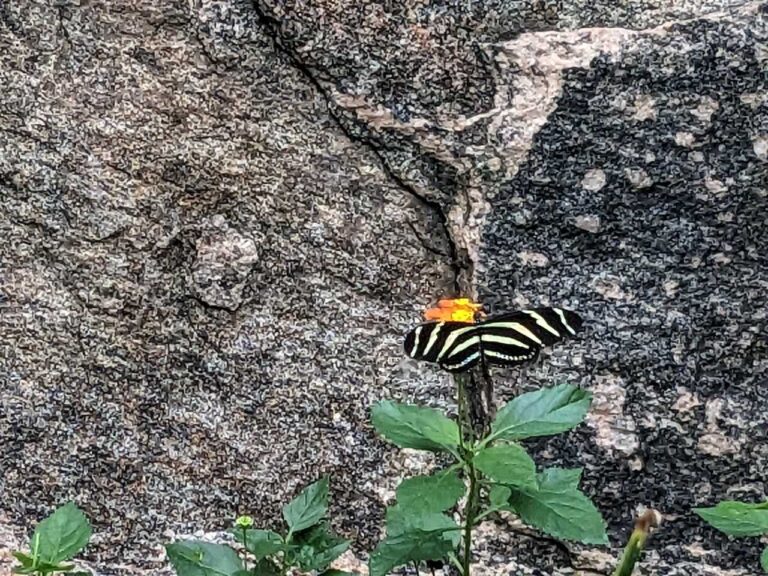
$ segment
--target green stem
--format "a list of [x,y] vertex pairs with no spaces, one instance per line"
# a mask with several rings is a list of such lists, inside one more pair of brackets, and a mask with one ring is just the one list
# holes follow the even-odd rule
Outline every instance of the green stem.
[[635,527],[628,541],[621,559],[613,576],[631,576],[636,565],[643,551],[651,530],[659,526],[661,516],[656,512],[652,510],[647,510],[636,522]]
[[[472,460],[474,453],[474,431],[468,411],[466,392],[466,375],[460,373],[454,378],[457,385],[458,420],[462,445],[462,458],[469,483],[468,493],[464,516],[463,541],[462,556],[460,566],[462,576],[470,576],[472,541],[472,532],[476,518],[480,488],[478,475]],[[464,441],[465,435],[468,441],[465,445]]]
[[39,557],[39,545],[40,535],[36,532],[33,545],[32,552],[33,563],[32,567],[37,569]]
[[633,532],[623,554],[620,562],[616,569],[614,576],[631,576],[635,566],[641,555],[645,542],[645,534]]
[[468,464],[469,492],[466,506],[464,527],[463,564],[463,576],[470,576],[470,569],[472,554],[472,533],[476,520],[477,509],[479,493],[479,486],[476,469],[471,461]]
[[465,418],[466,402],[463,375],[457,374],[455,377],[455,381],[457,385],[457,414],[459,426],[459,443],[463,454],[465,451],[464,437],[465,433],[464,424],[466,420]]
[[287,548],[290,543],[293,535],[293,529],[289,529],[288,533],[284,539],[285,548],[281,554],[281,561],[280,572],[281,576],[285,576],[288,570],[287,559]]
[[243,562],[246,573],[248,570],[247,553],[248,555],[247,540],[247,528],[244,526],[242,526],[243,541],[243,545],[245,550],[243,557]]
[[498,508],[493,507],[486,510],[480,514],[475,517],[474,520],[475,525],[476,525],[480,522],[479,521],[492,514],[500,511],[500,509]]
[[451,552],[448,554],[448,558],[451,562],[458,570],[462,575],[463,573],[463,566],[461,562],[455,553]]

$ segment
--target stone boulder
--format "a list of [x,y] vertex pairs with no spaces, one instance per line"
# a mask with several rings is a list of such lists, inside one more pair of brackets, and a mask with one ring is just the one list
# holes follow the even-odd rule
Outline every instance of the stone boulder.
[[764,500],[768,491],[768,260],[768,3],[721,0],[406,2],[275,0],[63,0],[0,4],[0,493],[0,568],[10,565],[9,550],[23,543],[31,525],[63,500],[75,499],[92,520],[97,534],[84,559],[101,574],[159,573],[166,569],[161,543],[198,530],[215,539],[242,512],[276,526],[281,504],[308,481],[331,474],[334,526],[357,543],[346,560],[357,566],[380,537],[383,510],[399,479],[432,465],[432,461],[392,449],[375,437],[368,422],[370,405],[384,397],[452,407],[452,386],[446,375],[402,359],[401,338],[427,305],[445,294],[470,293],[496,310],[557,303],[580,311],[587,321],[584,335],[523,369],[495,372],[499,403],[520,391],[567,379],[592,391],[595,401],[587,423],[567,435],[528,444],[542,464],[585,465],[583,485],[609,521],[610,549],[557,543],[508,521],[487,525],[479,536],[478,574],[609,574],[639,506],[654,506],[668,519],[651,543],[643,574],[755,575],[760,544],[756,539],[730,540],[702,524],[690,509],[726,498]]

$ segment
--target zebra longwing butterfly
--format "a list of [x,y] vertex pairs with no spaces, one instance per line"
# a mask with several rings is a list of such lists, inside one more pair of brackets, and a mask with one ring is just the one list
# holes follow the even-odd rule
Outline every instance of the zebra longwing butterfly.
[[542,347],[551,345],[576,332],[582,326],[582,320],[575,312],[559,308],[546,307],[519,311],[492,316],[478,323],[471,323],[451,321],[436,321],[420,324],[407,335],[404,344],[405,351],[411,358],[436,363],[449,372],[465,372],[480,364],[518,365],[535,359]]

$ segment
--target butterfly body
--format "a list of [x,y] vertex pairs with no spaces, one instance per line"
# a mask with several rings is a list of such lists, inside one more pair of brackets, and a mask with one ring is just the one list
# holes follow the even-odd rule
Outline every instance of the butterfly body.
[[404,349],[411,358],[436,363],[449,372],[465,372],[482,362],[486,364],[511,365],[521,364],[535,359],[542,347],[549,346],[566,337],[574,335],[582,325],[582,320],[576,313],[564,308],[537,308],[492,316],[478,323],[447,321],[427,322],[416,327],[405,338]]

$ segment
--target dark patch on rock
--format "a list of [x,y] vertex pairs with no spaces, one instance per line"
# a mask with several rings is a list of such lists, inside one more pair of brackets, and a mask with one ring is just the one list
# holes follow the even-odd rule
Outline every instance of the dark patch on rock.
[[[597,378],[608,378],[627,393],[622,412],[635,423],[638,449],[627,455],[597,445],[588,430],[539,444],[537,453],[555,455],[553,462],[575,465],[586,461],[585,484],[610,523],[613,541],[620,541],[637,505],[648,505],[673,518],[652,542],[664,561],[690,560],[680,545],[699,541],[718,551],[707,560],[729,568],[743,565],[746,558],[757,558],[758,542],[729,539],[704,526],[690,510],[740,493],[747,500],[765,499],[768,476],[764,448],[768,439],[767,390],[768,364],[766,297],[768,265],[764,252],[768,204],[768,164],[756,154],[755,140],[768,130],[768,103],[753,98],[768,91],[765,63],[755,58],[766,35],[765,21],[759,17],[749,24],[705,21],[679,25],[660,35],[641,35],[615,62],[599,57],[588,70],[568,70],[557,106],[535,138],[526,162],[492,200],[484,235],[482,293],[506,300],[506,305],[555,303],[577,309],[586,316],[587,331],[580,343],[562,355],[578,357],[580,366],[561,373],[590,388]],[[696,396],[699,405],[687,412],[676,403],[685,390]],[[555,370],[542,368],[527,372],[530,380],[544,384]],[[598,228],[587,231],[573,221],[586,214],[597,218]],[[545,255],[546,265],[525,264],[528,251]]]

